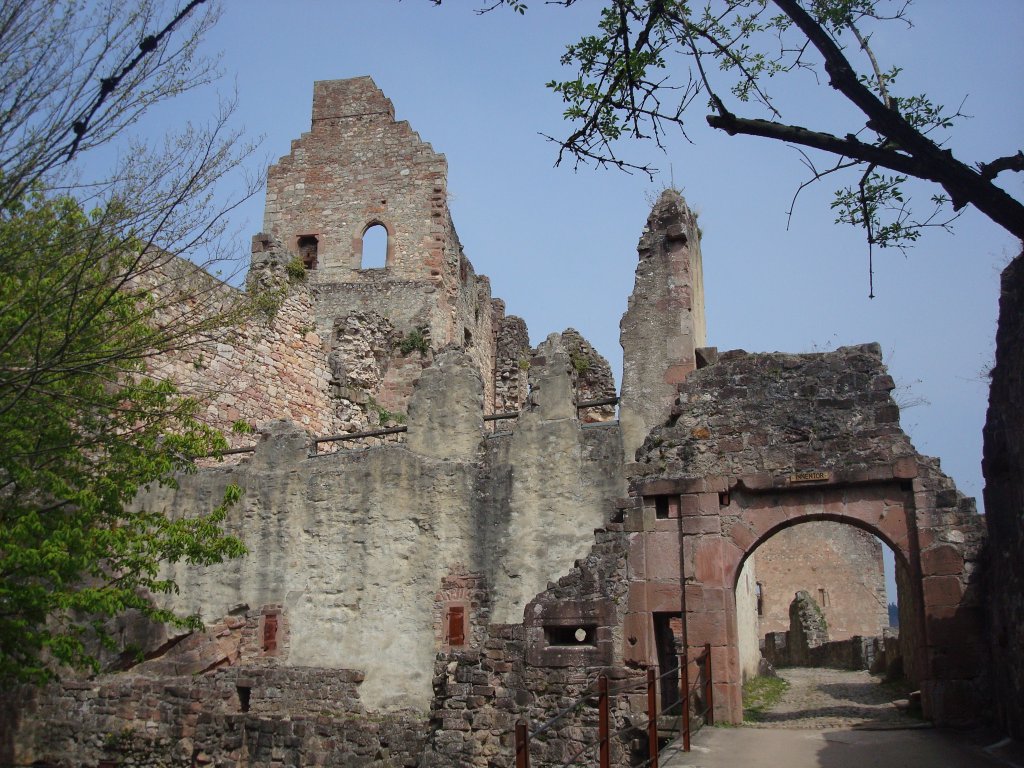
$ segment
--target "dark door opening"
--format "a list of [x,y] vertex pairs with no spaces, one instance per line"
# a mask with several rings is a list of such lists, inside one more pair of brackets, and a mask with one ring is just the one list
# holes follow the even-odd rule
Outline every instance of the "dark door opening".
[[681,649],[681,613],[657,612],[653,614],[655,641],[659,670],[661,697],[661,709],[664,714],[673,714],[679,710],[680,700],[679,657]]

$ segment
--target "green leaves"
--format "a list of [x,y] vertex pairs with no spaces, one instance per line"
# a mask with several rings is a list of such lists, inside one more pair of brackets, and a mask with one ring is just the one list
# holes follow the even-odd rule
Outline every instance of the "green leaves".
[[[810,153],[800,151],[811,177],[802,187],[834,174],[848,173],[858,180],[838,190],[832,207],[839,221],[864,228],[870,245],[902,247],[918,239],[924,226],[948,227],[953,217],[938,197],[927,216],[914,216],[905,182],[908,175],[939,182],[957,201],[956,211],[967,201],[978,203],[993,190],[978,191],[960,167],[946,170],[951,184],[923,168],[945,162],[938,154],[942,136],[961,115],[931,101],[925,94],[901,96],[896,89],[901,67],[881,65],[871,46],[871,35],[881,24],[895,21],[907,24],[907,3],[900,0],[706,0],[698,4],[675,0],[607,0],[595,32],[568,46],[560,62],[575,69],[575,77],[546,84],[565,102],[564,116],[572,125],[571,134],[560,142],[559,163],[567,153],[579,163],[593,163],[653,174],[653,169],[621,160],[617,154],[621,139],[653,138],[658,145],[671,126],[685,132],[685,114],[695,103],[708,105],[707,123],[722,130],[777,139],[831,155],[831,165],[820,167]],[[821,87],[822,102],[836,95],[857,107],[861,114],[844,129],[815,130],[816,104],[805,100],[776,101],[770,88],[780,82],[791,89]],[[805,109],[805,113],[786,119],[783,108]],[[1014,218],[1000,208],[1000,217]]]
[[0,678],[33,681],[46,679],[58,664],[95,668],[97,644],[110,643],[105,621],[128,610],[183,626],[196,626],[198,618],[176,616],[158,607],[152,596],[177,591],[174,582],[161,576],[162,565],[177,561],[204,566],[244,554],[242,543],[222,530],[228,507],[239,499],[240,489],[230,485],[217,508],[178,519],[130,506],[140,488],[151,483],[173,483],[173,472],[195,471],[193,458],[226,449],[224,436],[197,420],[198,402],[179,394],[172,383],[147,377],[145,359],[170,343],[158,326],[157,303],[139,281],[148,257],[131,234],[117,228],[123,212],[118,203],[86,215],[72,198],[31,193],[0,210],[0,435],[0,604]]

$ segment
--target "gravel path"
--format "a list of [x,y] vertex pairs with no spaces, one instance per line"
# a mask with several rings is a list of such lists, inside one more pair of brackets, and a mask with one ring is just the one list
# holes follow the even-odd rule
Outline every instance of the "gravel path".
[[879,685],[881,678],[864,671],[849,671],[819,668],[785,668],[777,673],[791,685],[778,703],[768,711],[760,715],[757,722],[746,721],[745,726],[756,728],[816,729],[857,727],[890,729],[920,726],[922,721],[900,711],[892,705],[893,693],[889,688]]

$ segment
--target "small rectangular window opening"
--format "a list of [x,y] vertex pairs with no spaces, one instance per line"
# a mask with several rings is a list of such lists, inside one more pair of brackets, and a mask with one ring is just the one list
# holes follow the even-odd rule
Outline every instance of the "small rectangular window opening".
[[573,647],[596,647],[596,624],[570,624],[558,626],[544,626],[546,644],[550,646]]
[[655,497],[655,501],[656,519],[668,519],[669,515],[669,509],[668,498],[665,496]]
[[236,690],[238,697],[240,709],[241,712],[248,712],[250,708],[251,688],[247,686],[237,686]]
[[317,264],[318,238],[314,235],[305,235],[298,238],[298,246],[299,256],[302,261],[304,267],[308,270],[316,270]]

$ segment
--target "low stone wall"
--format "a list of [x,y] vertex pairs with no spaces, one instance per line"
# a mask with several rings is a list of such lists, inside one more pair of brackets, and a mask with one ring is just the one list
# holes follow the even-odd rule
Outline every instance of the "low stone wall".
[[[887,657],[887,643],[892,642],[898,646],[898,638],[872,637],[855,636],[846,640],[827,642],[812,648],[800,647],[799,643],[789,643],[790,632],[768,633],[765,638],[764,657],[774,668],[795,667],[822,667],[839,669],[858,670],[885,671],[887,665],[883,662]],[[880,669],[879,660],[883,660]]]
[[39,765],[55,766],[112,765],[154,767],[211,765],[226,766],[315,765],[415,766],[427,732],[424,716],[411,712],[366,714],[359,700],[358,687],[363,675],[356,671],[289,667],[232,667],[197,676],[151,678],[140,676],[106,676],[90,681],[57,683],[37,692],[28,688],[20,693],[20,731],[14,743],[8,733],[0,744],[0,764],[16,766]]

